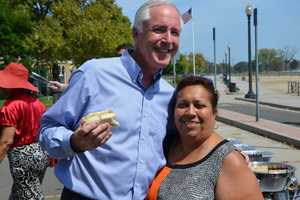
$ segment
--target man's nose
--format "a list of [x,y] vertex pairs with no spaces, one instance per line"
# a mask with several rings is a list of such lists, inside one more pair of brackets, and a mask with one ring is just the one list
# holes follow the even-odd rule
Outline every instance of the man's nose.
[[163,38],[165,42],[170,43],[172,42],[172,36],[171,31],[166,31],[164,34]]

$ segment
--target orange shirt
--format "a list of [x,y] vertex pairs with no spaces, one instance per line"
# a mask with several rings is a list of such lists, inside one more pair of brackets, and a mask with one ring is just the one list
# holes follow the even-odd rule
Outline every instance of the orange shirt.
[[171,168],[170,168],[166,166],[159,171],[154,179],[151,184],[147,195],[146,200],[156,200],[157,198],[159,189],[161,184],[167,176],[171,171]]
[[25,93],[21,92],[15,93],[11,95],[12,97],[5,101],[3,106],[0,110],[0,126],[10,126],[16,128],[16,132],[14,137],[14,141],[11,147],[15,147],[33,143],[37,142],[38,136],[38,132],[40,125],[40,120],[42,115],[46,109],[45,105],[37,98]]

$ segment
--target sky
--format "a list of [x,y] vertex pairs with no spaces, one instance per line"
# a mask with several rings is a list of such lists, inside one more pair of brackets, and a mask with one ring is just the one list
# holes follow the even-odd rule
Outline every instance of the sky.
[[[193,51],[193,29],[194,31],[194,43],[195,53],[202,53],[207,60],[213,62],[213,45],[212,30],[214,26],[216,30],[216,58],[217,62],[222,62],[225,58],[225,53],[229,44],[231,52],[231,63],[235,64],[239,62],[248,60],[248,26],[247,17],[245,13],[245,7],[249,4],[258,10],[258,20],[257,33],[258,49],[263,48],[269,48],[282,49],[286,47],[292,48],[297,50],[296,59],[300,60],[300,0],[172,0],[182,14],[190,8],[192,8],[193,16],[191,21],[184,25],[181,36],[180,43],[180,52],[186,54]],[[133,22],[135,11],[147,0],[116,0],[116,2],[122,9],[123,15],[127,16]],[[254,60],[254,34],[253,17],[251,19],[252,57]]]

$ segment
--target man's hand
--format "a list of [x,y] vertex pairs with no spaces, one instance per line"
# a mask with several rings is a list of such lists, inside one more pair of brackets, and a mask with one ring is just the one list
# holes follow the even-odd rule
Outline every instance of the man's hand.
[[87,150],[94,149],[104,144],[112,135],[112,126],[108,123],[101,123],[97,121],[90,122],[86,122],[82,121],[80,126],[74,133],[71,137],[70,139],[70,143],[73,150],[78,153],[79,152],[83,152]]

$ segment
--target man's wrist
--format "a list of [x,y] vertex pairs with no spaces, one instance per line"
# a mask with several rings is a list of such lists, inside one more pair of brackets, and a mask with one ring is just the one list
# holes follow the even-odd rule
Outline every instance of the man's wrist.
[[76,140],[76,135],[73,133],[70,138],[70,144],[71,148],[74,152],[79,153],[83,152],[83,150],[82,150],[76,145],[74,140]]

